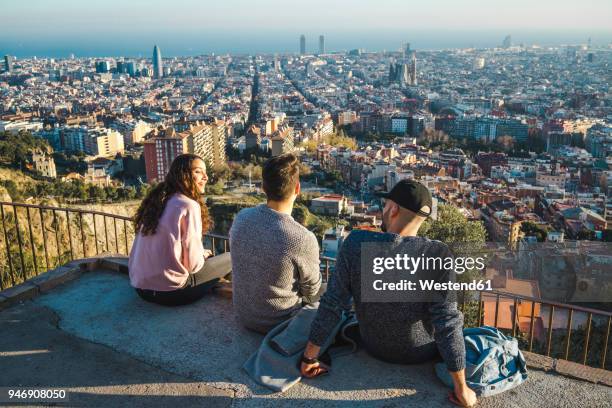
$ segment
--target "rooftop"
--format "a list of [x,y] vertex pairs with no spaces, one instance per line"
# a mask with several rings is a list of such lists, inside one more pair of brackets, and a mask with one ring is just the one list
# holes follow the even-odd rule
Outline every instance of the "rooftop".
[[[255,384],[240,367],[257,348],[263,337],[242,328],[235,322],[230,299],[217,293],[188,306],[169,308],[147,303],[141,300],[129,285],[129,281],[119,264],[107,258],[104,262],[86,264],[94,270],[85,273],[74,262],[0,294],[0,329],[4,335],[0,337],[0,386],[48,386],[67,389],[71,404],[79,406],[168,406],[178,403],[182,406],[233,407],[303,406],[314,407],[376,407],[414,406],[449,407],[446,396],[448,392],[436,377],[431,363],[411,366],[393,365],[376,360],[363,351],[335,360],[331,375],[313,380],[306,380],[282,394],[275,394]],[[612,398],[612,387],[569,378],[552,371],[530,369],[528,381],[516,389],[481,401],[479,407],[532,407],[540,401],[554,401],[560,406],[606,406]],[[5,308],[8,298],[22,301]]]

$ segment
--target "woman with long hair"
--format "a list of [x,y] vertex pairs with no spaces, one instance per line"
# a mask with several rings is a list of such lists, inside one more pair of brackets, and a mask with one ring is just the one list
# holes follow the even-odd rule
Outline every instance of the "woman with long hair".
[[211,226],[207,207],[203,199],[203,195],[208,178],[204,161],[198,156],[191,154],[184,154],[175,158],[164,181],[152,188],[139,207],[134,220],[136,236],[129,258],[129,274],[131,284],[142,298],[148,301],[168,306],[189,304],[199,299],[221,278],[229,274],[231,270],[231,264],[229,252],[210,258],[211,252],[203,247],[203,235]]

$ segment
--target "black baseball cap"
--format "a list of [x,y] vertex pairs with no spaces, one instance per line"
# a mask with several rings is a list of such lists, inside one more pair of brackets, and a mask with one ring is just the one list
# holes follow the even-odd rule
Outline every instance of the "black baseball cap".
[[397,182],[390,192],[377,193],[376,195],[380,197],[392,200],[400,206],[422,216],[429,217],[432,212],[432,197],[430,191],[422,184],[414,180],[404,179]]

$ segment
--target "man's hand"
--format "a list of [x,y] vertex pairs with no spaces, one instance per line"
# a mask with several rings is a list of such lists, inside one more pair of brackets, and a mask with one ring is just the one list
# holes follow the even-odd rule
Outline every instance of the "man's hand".
[[[313,364],[307,364],[302,361],[300,370],[303,377],[312,378],[327,372],[329,371],[329,367],[319,361]],[[304,352],[304,357],[310,359],[314,359],[318,357],[320,351],[320,347],[315,345],[309,341],[306,346]]]
[[206,259],[212,256],[212,251],[208,249],[205,249],[204,252],[204,258]]
[[317,376],[328,372],[329,368],[323,363],[319,362],[312,364],[307,364],[303,362],[301,364],[301,375],[308,378],[312,378]]
[[454,393],[455,397],[460,405],[464,407],[474,407],[477,402],[477,397],[474,391],[466,385],[459,388],[455,386]]
[[455,372],[449,371],[449,373],[453,381],[453,386],[454,392],[448,396],[450,396],[452,402],[463,407],[472,407],[476,404],[477,400],[475,392],[469,388],[466,382],[465,375],[465,370],[463,369]]

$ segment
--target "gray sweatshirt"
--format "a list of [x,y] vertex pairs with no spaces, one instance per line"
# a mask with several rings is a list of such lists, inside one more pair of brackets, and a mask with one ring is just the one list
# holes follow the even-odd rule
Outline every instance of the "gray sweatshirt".
[[[419,237],[402,237],[396,234],[365,231],[353,231],[344,242],[339,252],[335,271],[330,278],[326,292],[322,296],[317,316],[311,325],[310,341],[319,346],[326,340],[329,334],[339,321],[342,312],[350,310],[354,301],[361,338],[367,350],[373,355],[384,360],[396,363],[418,363],[436,357],[438,350],[450,371],[457,371],[465,367],[465,347],[463,335],[463,316],[447,293],[438,302],[397,302],[393,303],[371,302],[363,302],[361,298],[361,244],[367,242],[394,242],[401,246],[401,252],[415,258],[421,255],[447,257],[452,255],[445,244]],[[440,282],[449,280],[449,270],[433,271],[432,278]]]
[[293,219],[291,215],[280,213],[262,204],[255,207],[242,210],[235,217],[230,232],[230,249],[232,265],[233,305],[240,322],[248,328],[264,333],[290,317],[306,303],[311,303],[311,298],[315,298],[320,288],[322,280],[319,264],[319,246],[315,235]]

